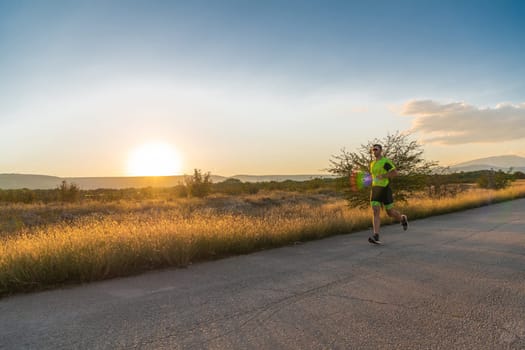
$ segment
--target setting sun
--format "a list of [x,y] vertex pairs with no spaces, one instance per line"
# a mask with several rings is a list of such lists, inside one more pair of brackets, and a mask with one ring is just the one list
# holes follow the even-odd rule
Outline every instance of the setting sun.
[[128,161],[128,174],[132,176],[160,176],[177,175],[181,173],[182,162],[179,154],[174,147],[166,143],[156,142],[144,144],[138,147],[131,152]]

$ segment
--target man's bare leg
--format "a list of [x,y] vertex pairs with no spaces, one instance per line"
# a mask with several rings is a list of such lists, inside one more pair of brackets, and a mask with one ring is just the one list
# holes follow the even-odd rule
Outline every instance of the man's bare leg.
[[368,238],[368,241],[373,244],[381,244],[381,242],[379,238],[380,222],[380,212],[381,206],[379,205],[372,205],[373,215],[373,221],[372,219],[373,227],[373,235]]
[[380,226],[380,212],[381,206],[377,205],[373,205],[375,206],[372,206],[373,212],[373,230],[374,234],[379,234]]
[[402,218],[402,214],[398,211],[395,209],[391,208],[386,210],[388,216],[392,217],[401,222]]

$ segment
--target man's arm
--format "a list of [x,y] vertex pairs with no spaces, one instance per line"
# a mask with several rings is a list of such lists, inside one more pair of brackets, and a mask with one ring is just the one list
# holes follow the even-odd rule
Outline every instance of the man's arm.
[[398,174],[397,170],[395,169],[393,169],[386,173],[387,174],[378,175],[377,178],[378,179],[380,180],[385,178],[392,179],[392,178],[397,176]]

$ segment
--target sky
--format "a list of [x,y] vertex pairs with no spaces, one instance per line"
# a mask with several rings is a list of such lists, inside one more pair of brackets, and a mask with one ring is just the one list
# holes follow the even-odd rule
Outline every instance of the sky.
[[132,0],[0,1],[0,173],[40,174],[69,177],[190,174],[197,169],[217,175],[324,174],[333,155],[358,149],[360,145],[396,132],[407,132],[423,146],[425,158],[446,166],[478,158],[513,154],[525,157],[525,1],[434,1],[232,0],[188,1]]

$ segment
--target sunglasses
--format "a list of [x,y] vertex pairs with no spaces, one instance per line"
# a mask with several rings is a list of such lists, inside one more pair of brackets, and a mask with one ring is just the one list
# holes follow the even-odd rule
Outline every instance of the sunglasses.
[[374,148],[371,150],[375,152],[378,151],[380,150],[377,148]]

